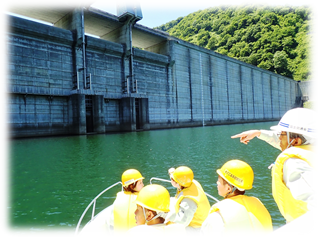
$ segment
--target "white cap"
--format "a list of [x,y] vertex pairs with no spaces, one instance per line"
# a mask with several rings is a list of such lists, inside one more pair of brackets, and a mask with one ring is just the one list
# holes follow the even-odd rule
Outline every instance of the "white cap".
[[307,140],[309,141],[316,137],[316,129],[317,121],[318,117],[316,112],[310,109],[304,108],[297,108],[287,111],[276,126],[272,126],[271,129],[272,130],[280,132],[283,131],[295,133],[303,135],[306,139]]

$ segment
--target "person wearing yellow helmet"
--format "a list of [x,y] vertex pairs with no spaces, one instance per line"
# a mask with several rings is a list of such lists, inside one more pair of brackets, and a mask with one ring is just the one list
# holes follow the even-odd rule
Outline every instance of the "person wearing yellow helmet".
[[210,204],[203,189],[201,185],[198,181],[194,179],[194,175],[192,170],[186,166],[181,166],[175,169],[171,167],[168,172],[170,176],[172,186],[177,188],[176,197],[174,207],[168,215],[167,219],[173,222],[181,224],[187,228],[187,230],[192,230],[200,228],[203,222],[207,216],[210,208]]
[[301,216],[311,209],[315,209],[317,204],[317,195],[315,191],[315,170],[313,166],[314,159],[313,146],[315,142],[318,116],[316,112],[310,109],[302,108],[296,108],[287,111],[276,126],[271,127],[271,131],[263,130],[251,130],[232,136],[232,138],[239,138],[242,143],[247,144],[255,137],[265,141],[271,145],[282,151],[273,164],[268,167],[272,169],[272,194],[277,205],[281,213],[288,223]]
[[244,195],[246,190],[252,189],[254,174],[252,168],[247,163],[240,160],[232,160],[225,163],[221,168],[217,170],[218,177],[217,184],[218,194],[225,199],[213,205],[210,210],[208,216],[202,225],[201,232],[205,235],[222,235],[234,231],[272,231],[272,222],[271,217],[268,211],[261,201],[255,197],[252,197]]
[[147,233],[160,233],[167,232],[171,233],[174,231],[180,234],[184,230],[183,226],[173,224],[165,220],[166,217],[170,209],[170,195],[167,189],[161,185],[155,184],[151,184],[146,186],[139,192],[135,202],[137,206],[135,212],[136,227],[132,228],[126,233],[130,235],[138,234],[138,235]]
[[136,207],[135,201],[139,192],[144,187],[143,180],[144,178],[138,170],[134,169],[128,169],[123,173],[121,178],[123,186],[124,191],[117,193],[117,196],[113,204],[113,216],[114,220],[113,221],[114,231],[125,231],[135,226],[136,226],[135,220],[135,216],[134,214]]
[[138,170],[134,169],[128,169],[122,174],[122,178],[121,178],[124,190],[127,192],[133,192],[131,193],[139,192],[144,186],[143,181],[142,181],[144,178]]

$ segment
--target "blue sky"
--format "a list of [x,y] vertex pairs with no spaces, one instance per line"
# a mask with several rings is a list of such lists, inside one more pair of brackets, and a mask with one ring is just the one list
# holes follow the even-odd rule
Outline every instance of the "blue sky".
[[[193,12],[207,8],[213,6],[217,6],[223,3],[225,4],[229,3],[230,4],[237,5],[243,2],[243,0],[231,0],[215,1],[201,0],[195,1],[177,0],[169,1],[143,0],[139,0],[143,16],[143,19],[138,22],[139,24],[153,28],[154,27],[164,24],[168,22],[176,19],[181,16],[185,16]],[[101,10],[108,12],[112,14],[117,15],[116,4],[116,0],[97,0],[92,6]],[[272,5],[284,5],[287,3],[297,6],[313,2],[318,0],[267,0],[267,2]]]

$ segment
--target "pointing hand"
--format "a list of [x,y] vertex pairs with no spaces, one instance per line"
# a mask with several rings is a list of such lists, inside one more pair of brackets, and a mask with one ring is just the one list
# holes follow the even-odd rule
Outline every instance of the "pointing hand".
[[253,139],[255,136],[259,136],[261,134],[260,130],[250,130],[248,131],[242,132],[242,133],[231,136],[231,138],[240,138],[240,142],[245,144],[247,145],[249,141]]

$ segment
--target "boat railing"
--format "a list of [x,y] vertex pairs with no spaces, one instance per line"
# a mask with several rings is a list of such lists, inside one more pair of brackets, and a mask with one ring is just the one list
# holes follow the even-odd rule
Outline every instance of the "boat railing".
[[[123,190],[122,182],[118,182],[110,186],[98,194],[90,203],[86,208],[80,218],[76,227],[76,229],[75,233],[77,234],[79,230],[81,223],[84,217],[91,206],[93,205],[91,218],[90,221],[93,220],[93,219],[95,215],[96,203],[97,199],[107,191],[119,184],[122,186],[122,192]],[[152,184],[152,180],[156,180],[164,182],[171,183],[171,181],[169,180],[153,177],[150,180],[150,184]],[[206,195],[210,198],[217,202],[219,202],[220,201],[211,195],[205,192]]]
[[[84,217],[91,206],[93,205],[92,212],[91,220],[93,219],[95,215],[96,201],[100,196],[110,189],[119,184],[123,185],[121,184],[123,183],[119,181],[119,182],[116,183],[110,186],[98,194],[91,202],[86,208],[83,213],[79,220],[78,225],[77,223],[76,231],[75,233],[77,234],[81,223]],[[123,186],[122,189],[123,191]]]
[[[159,178],[153,177],[150,179],[150,184],[152,184],[152,180],[158,180],[159,181],[171,183],[171,181],[169,180]],[[217,202],[219,202],[219,200],[213,196],[205,192],[206,196],[207,196]]]

